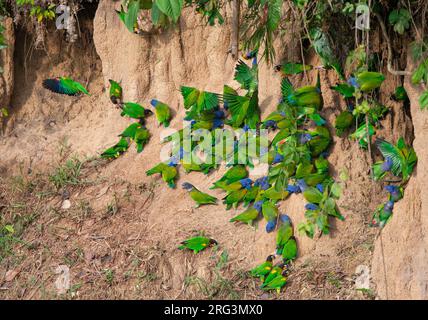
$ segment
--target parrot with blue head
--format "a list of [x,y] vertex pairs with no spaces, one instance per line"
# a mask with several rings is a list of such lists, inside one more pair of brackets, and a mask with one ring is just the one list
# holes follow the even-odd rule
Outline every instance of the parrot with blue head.
[[217,200],[217,198],[202,192],[197,189],[196,187],[189,183],[186,182],[182,184],[182,188],[187,191],[188,191],[190,196],[196,203],[196,208],[200,207],[202,205],[216,204]]
[[159,125],[161,124],[165,127],[168,127],[170,123],[171,117],[171,113],[170,109],[168,105],[159,101],[155,99],[152,99],[150,103],[155,109],[155,114],[158,121]]

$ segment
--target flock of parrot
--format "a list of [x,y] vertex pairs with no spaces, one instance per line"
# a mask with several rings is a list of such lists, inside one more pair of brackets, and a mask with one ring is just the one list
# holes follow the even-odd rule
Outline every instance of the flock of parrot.
[[[175,188],[178,177],[178,164],[187,172],[197,171],[208,174],[224,161],[229,170],[209,189],[221,189],[226,193],[222,200],[227,210],[244,206],[243,211],[230,219],[231,223],[254,225],[259,218],[266,220],[266,233],[276,231],[276,253],[268,256],[265,262],[251,270],[251,275],[261,279],[261,289],[279,291],[286,284],[290,269],[290,264],[297,256],[297,243],[289,215],[279,213],[278,203],[291,195],[301,193],[308,202],[305,206],[305,222],[299,224],[298,229],[313,238],[317,229],[324,234],[329,234],[329,217],[344,219],[337,209],[336,201],[341,195],[340,185],[329,176],[328,151],[332,138],[320,113],[323,107],[319,71],[314,85],[294,87],[288,77],[313,70],[312,66],[287,61],[273,69],[281,75],[281,93],[276,110],[262,120],[258,97],[258,73],[257,50],[245,54],[244,59],[252,61],[250,65],[240,59],[237,65],[234,78],[240,86],[235,89],[228,85],[224,86],[223,94],[202,91],[191,87],[181,87],[187,121],[192,135],[203,129],[212,133],[212,141],[192,140],[189,147],[182,142],[186,138],[184,128],[163,140],[172,144],[169,161],[159,163],[145,172],[149,176],[158,174],[170,188]],[[128,150],[131,140],[135,142],[138,152],[142,152],[151,135],[144,124],[154,112],[159,126],[169,127],[172,115],[168,105],[153,98],[150,103],[155,112],[134,102],[122,102],[122,85],[110,79],[110,101],[121,110],[121,115],[136,120],[119,135],[119,142],[101,154],[102,158],[115,159]],[[362,94],[370,92],[380,87],[385,78],[381,73],[364,71],[351,76],[346,83],[338,84],[332,88],[345,98],[349,108],[337,117],[335,126],[337,135],[341,135],[353,125],[358,125],[354,134],[359,140],[361,146],[368,145],[366,124],[361,121],[361,107],[357,103]],[[411,147],[405,144],[402,138],[394,145],[378,138],[375,143],[385,160],[374,163],[373,170],[375,180],[380,180],[390,173],[407,181],[417,161],[416,155]],[[389,194],[388,202],[380,206],[375,213],[372,224],[383,227],[391,216],[394,204],[403,197],[403,186],[388,185],[385,189]],[[74,96],[89,93],[83,85],[67,77],[44,80],[43,86],[56,93]],[[180,186],[187,192],[197,208],[204,205],[216,205],[219,199],[202,191],[187,181]],[[198,236],[182,242],[179,249],[188,249],[196,253],[217,244],[216,240],[203,236]],[[269,167],[268,174],[253,180],[248,172],[263,155],[267,159]],[[224,137],[215,135],[216,130],[224,131],[225,124],[234,129],[242,129],[240,134],[236,135],[231,146],[223,145]],[[251,140],[258,142],[256,149],[246,154],[243,162],[240,158],[238,150]],[[260,128],[276,133],[266,147],[260,145]],[[370,119],[377,122],[383,113],[377,111],[370,114]],[[403,92],[397,89],[396,99],[401,99]],[[221,144],[221,154],[206,151],[214,151]],[[204,158],[197,154],[203,144]],[[334,63],[331,68],[340,71]],[[273,263],[278,257],[280,262]],[[212,157],[211,162],[205,157]],[[368,112],[377,108],[369,108]]]

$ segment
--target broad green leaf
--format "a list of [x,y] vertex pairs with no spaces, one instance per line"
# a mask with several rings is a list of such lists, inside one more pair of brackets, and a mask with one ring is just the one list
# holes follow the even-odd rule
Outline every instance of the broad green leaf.
[[160,11],[161,11],[169,17],[175,22],[177,22],[181,14],[182,9],[184,4],[184,0],[156,0],[156,4]]
[[140,10],[140,5],[139,1],[133,0],[129,3],[127,12],[125,15],[125,24],[128,29],[130,32],[134,32],[134,28],[135,24],[137,21],[138,14]]

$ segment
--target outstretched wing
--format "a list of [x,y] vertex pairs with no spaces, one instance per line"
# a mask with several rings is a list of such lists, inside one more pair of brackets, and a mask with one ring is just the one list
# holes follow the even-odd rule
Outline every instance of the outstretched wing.
[[61,80],[57,79],[45,79],[43,82],[43,87],[51,91],[59,94],[63,94],[71,96],[75,96],[80,94],[81,92],[75,88],[74,87],[62,82]]
[[401,172],[402,157],[400,152],[399,149],[392,144],[382,139],[378,138],[377,138],[375,142],[375,144],[385,159],[390,158],[391,159],[393,164],[391,170],[394,175],[399,175]]

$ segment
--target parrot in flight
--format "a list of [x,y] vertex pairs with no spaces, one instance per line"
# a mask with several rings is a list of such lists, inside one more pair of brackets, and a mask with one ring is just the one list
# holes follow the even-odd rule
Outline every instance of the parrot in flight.
[[258,88],[249,96],[241,96],[232,88],[226,85],[224,86],[223,99],[227,105],[231,115],[231,119],[227,123],[234,128],[238,128],[246,124],[250,129],[256,129],[260,121],[260,113],[258,95]]
[[259,277],[262,281],[263,282],[264,281],[264,277],[270,273],[272,269],[273,265],[273,261],[275,257],[274,255],[269,255],[266,259],[266,261],[252,269],[250,272],[251,276],[255,277]]
[[115,81],[110,79],[109,81],[110,83],[110,99],[113,104],[120,105],[122,104],[122,92],[123,92],[122,88],[119,83]]
[[196,116],[201,114],[201,113],[215,109],[219,106],[220,99],[218,94],[199,90],[195,88],[191,87],[181,86],[180,90],[182,94],[184,101],[184,106],[186,110],[191,110],[187,114],[186,118],[189,117],[193,119]]
[[239,60],[235,70],[234,80],[241,84],[241,88],[247,90],[247,96],[251,96],[258,88],[258,67],[257,62],[253,63],[251,69],[246,63],[241,60]]
[[155,109],[155,114],[159,124],[161,124],[165,127],[169,127],[171,117],[171,113],[170,109],[168,105],[159,101],[155,99],[152,99],[150,103]]
[[146,171],[146,176],[150,176],[154,174],[159,174],[161,175],[163,180],[167,183],[170,188],[175,188],[175,180],[178,174],[176,167],[177,163],[176,162],[172,162],[168,164],[167,163],[161,162],[150,169]]
[[285,62],[284,64],[278,65],[274,67],[275,72],[280,72],[282,76],[289,76],[298,74],[312,70],[314,68],[310,65],[306,65],[298,63],[289,62]]
[[59,78],[45,79],[43,82],[43,87],[51,91],[59,94],[63,94],[71,96],[77,96],[83,94],[90,95],[86,88],[81,84],[67,77],[57,77]]
[[182,184],[182,188],[189,192],[190,196],[196,203],[196,208],[197,208],[202,205],[215,204],[216,204],[217,200],[217,198],[207,194],[200,191],[195,187],[191,184],[186,182]]
[[187,249],[191,250],[196,254],[211,246],[218,245],[218,244],[216,240],[201,236],[197,236],[186,240],[182,242],[178,249],[183,250],[183,249]]

